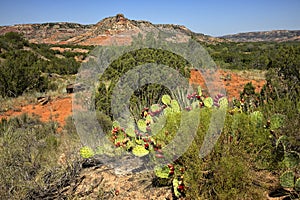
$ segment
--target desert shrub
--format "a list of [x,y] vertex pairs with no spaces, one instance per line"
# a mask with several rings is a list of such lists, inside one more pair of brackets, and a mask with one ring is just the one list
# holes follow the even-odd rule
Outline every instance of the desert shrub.
[[267,83],[265,87],[262,92],[262,96],[268,101],[282,98],[287,97],[291,99],[295,102],[299,97],[300,87],[299,89],[300,73],[300,54],[298,48],[291,46],[293,47],[279,48],[278,53],[274,56],[270,65],[271,69],[267,71],[266,77]]
[[[0,199],[32,199],[36,194],[35,190],[41,192],[47,188],[52,187],[55,182],[62,179],[69,167],[58,166],[58,158],[64,149],[63,153],[67,154],[66,149],[71,149],[71,143],[68,143],[69,147],[67,148],[63,139],[67,139],[66,135],[60,136],[57,132],[57,126],[54,122],[46,123],[41,123],[38,119],[29,117],[25,115],[8,120],[2,120],[0,123],[0,163],[2,168],[0,171]],[[61,177],[54,176],[55,173]],[[65,166],[69,166],[66,162]]]
[[2,168],[1,173],[1,187],[3,191],[1,193],[3,199],[14,199],[19,198],[21,199],[25,197],[28,190],[33,186],[32,184],[40,172],[53,165],[53,160],[55,157],[55,151],[57,150],[58,140],[55,135],[56,132],[54,124],[41,125],[41,123],[37,120],[29,118],[25,115],[24,115],[19,118],[14,118],[7,121],[2,121],[0,125],[2,130],[1,133],[1,164]]
[[258,174],[260,170],[272,170],[273,148],[272,140],[269,138],[270,134],[263,126],[266,120],[264,117],[262,123],[252,122],[250,114],[244,113],[236,113],[232,115],[227,115],[221,135],[212,152],[204,158],[199,158],[199,151],[202,144],[204,136],[209,127],[210,115],[209,109],[205,110],[200,113],[201,122],[198,129],[197,136],[187,151],[176,162],[183,166],[186,166],[185,178],[188,188],[186,194],[188,199],[264,199],[263,193],[261,188],[256,188],[253,184],[259,176]]
[[[289,55],[293,59],[299,55],[299,50],[300,50],[298,42],[284,42],[280,43],[266,42],[242,42],[238,43],[234,42],[223,42],[225,43],[207,44],[203,44],[203,45],[217,64],[219,66],[223,68],[234,69],[253,69],[266,70],[278,67],[278,66],[273,65],[277,62],[275,60],[283,54]],[[291,51],[287,49],[294,49]],[[286,59],[283,56],[282,59]]]
[[[0,36],[0,47],[6,50],[11,50],[22,49],[24,45],[25,46],[29,46],[29,42],[22,37],[23,36],[19,34],[14,32],[9,32],[5,34]],[[3,57],[3,53],[1,56]]]
[[1,64],[0,69],[0,95],[4,96],[15,97],[21,95],[25,92],[32,90],[43,91],[47,88],[47,80],[41,76],[41,72],[38,69],[37,65],[38,57],[32,53],[23,51],[15,51],[8,55],[7,56],[5,61]]
[[106,133],[110,131],[112,126],[112,122],[109,116],[108,116],[101,112],[97,111],[96,116],[98,121],[100,125],[103,130],[104,133]]
[[[126,53],[116,60],[112,62],[108,68],[105,71],[100,78],[100,82],[96,96],[96,107],[102,112],[111,117],[112,117],[111,108],[111,98],[112,92],[118,81],[120,77],[130,70],[137,66],[147,63],[153,63],[162,64],[170,67],[177,70],[185,77],[189,77],[189,70],[187,66],[189,66],[188,62],[181,57],[171,52],[166,51],[159,49],[142,49],[135,51]],[[134,92],[133,96],[131,99],[131,106],[136,105],[136,103],[141,104],[140,107],[145,107],[158,102],[159,99],[165,94],[170,94],[170,91],[161,85],[157,84],[148,84]],[[137,80],[142,79],[145,77],[139,77],[138,72],[136,75]],[[131,108],[134,110],[137,108]]]
[[300,76],[299,49],[295,47],[288,47],[286,48],[280,48],[278,54],[273,58],[272,63],[272,69],[268,70],[266,77],[267,83],[263,89],[261,93],[261,98],[263,101],[264,105],[262,106],[264,114],[271,118],[275,114],[281,114],[286,117],[284,125],[277,130],[272,130],[276,140],[281,136],[284,135],[289,138],[289,144],[287,148],[295,150],[300,152],[300,147],[299,128],[299,114],[298,104],[300,97],[300,90],[299,86]]
[[77,62],[75,60],[73,57],[60,59],[60,58],[53,57],[51,60],[52,61],[45,61],[44,60],[43,65],[40,66],[42,71],[44,72],[51,73],[55,73],[63,75],[74,74],[76,74],[77,73],[80,66],[81,65]]
[[[51,50],[49,45],[43,44],[31,44],[20,35],[16,33],[8,33],[0,37],[0,57],[4,59],[0,63],[0,95],[3,97],[16,97],[21,95],[25,92],[30,92],[34,91],[43,92],[56,89],[55,84],[50,84],[47,76],[42,76],[42,72],[47,73],[55,73],[63,75],[76,74],[81,64],[75,61],[74,57],[58,58],[55,51]],[[75,54],[79,55],[80,53]]]
[[[81,64],[75,61],[74,56],[82,55],[86,57],[86,53],[78,53],[66,52],[62,54],[66,54],[66,57],[58,58],[56,54],[60,54],[62,53],[50,49],[51,45],[43,44],[36,44],[30,43],[19,34],[11,32],[4,35],[0,36],[0,49],[2,49],[0,52],[0,57],[5,58],[4,65],[11,63],[16,68],[22,68],[26,66],[28,67],[24,73],[27,74],[31,70],[35,70],[37,74],[40,71],[50,73],[55,73],[63,75],[70,74],[76,74]],[[39,77],[36,75],[35,77],[31,77],[31,79]],[[87,48],[91,49],[92,47]]]

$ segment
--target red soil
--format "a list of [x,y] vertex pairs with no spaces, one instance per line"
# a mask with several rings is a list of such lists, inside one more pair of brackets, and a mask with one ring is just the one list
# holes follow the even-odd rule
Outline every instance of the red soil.
[[62,98],[58,98],[50,100],[47,104],[43,105],[39,104],[30,104],[25,106],[19,107],[14,108],[16,109],[10,110],[8,111],[3,114],[0,114],[0,120],[3,118],[7,118],[20,115],[24,113],[28,113],[30,115],[35,115],[39,116],[41,121],[45,122],[53,120],[59,123],[60,127],[64,126],[66,117],[70,116],[72,112],[72,101],[71,96],[69,96]]
[[[20,107],[16,106],[16,108],[7,112],[0,114],[0,120],[3,118],[7,118],[20,115],[23,113],[27,113],[30,115],[36,115],[40,116],[41,121],[45,121],[44,122],[52,120],[58,122],[62,128],[65,124],[65,119],[72,114],[72,99],[70,94],[69,96],[62,98],[55,98],[50,101],[46,105],[36,104],[31,104],[24,106]],[[214,80],[218,80],[223,83],[227,93],[227,96],[231,99],[234,97],[239,99],[239,95],[243,88],[245,84],[251,81],[254,86],[256,87],[256,91],[259,92],[264,84],[265,84],[265,80],[262,79],[252,80],[240,76],[235,73],[221,70],[218,70],[218,73],[214,79]],[[195,83],[200,84],[204,89],[205,86],[203,78],[200,73],[196,71],[192,71],[191,76],[190,83]],[[226,77],[227,74],[231,74],[231,80],[221,80],[220,77]]]
[[[263,86],[266,82],[264,79],[258,79],[252,80],[248,78],[244,77],[241,76],[233,72],[219,70],[214,74],[210,74],[210,76],[213,76],[214,83],[213,85],[217,87],[221,85],[225,88],[226,92],[226,96],[231,100],[233,98],[239,98],[240,93],[243,89],[245,84],[249,83],[247,82],[252,82],[252,85],[256,88],[256,92],[260,92]],[[197,71],[193,71],[192,70],[191,75],[190,83],[193,84],[193,83],[200,84],[202,88],[206,88],[205,82],[201,74]],[[229,75],[230,75],[231,79],[229,80],[223,79]],[[222,80],[221,78],[222,76],[223,78]]]

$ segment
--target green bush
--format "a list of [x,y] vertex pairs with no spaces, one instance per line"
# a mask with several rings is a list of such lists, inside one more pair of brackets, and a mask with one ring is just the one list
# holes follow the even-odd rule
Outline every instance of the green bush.
[[0,66],[0,95],[4,97],[6,96],[11,97],[16,97],[23,94],[25,92],[32,91],[30,90],[45,91],[47,88],[47,81],[41,74],[37,65],[38,57],[32,53],[23,51],[15,51],[8,55],[5,61]]
[[[47,77],[42,75],[42,73],[55,73],[63,75],[76,74],[80,66],[80,63],[76,62],[74,58],[70,55],[66,58],[58,58],[55,51],[51,50],[49,45],[43,44],[31,44],[20,35],[16,33],[7,33],[7,34],[0,36],[0,57],[4,59],[4,60],[0,62],[0,95],[3,97],[16,97],[21,95],[25,92],[29,92],[33,91],[44,92],[47,90],[53,90],[58,88],[54,84],[50,84]],[[75,53],[78,55],[81,53]]]
[[[105,71],[100,78],[100,83],[96,97],[96,106],[99,110],[112,117],[111,108],[111,98],[112,92],[118,81],[120,77],[130,70],[137,66],[147,63],[154,63],[166,65],[170,67],[179,71],[179,73],[188,78],[189,76],[189,70],[188,68],[189,64],[186,60],[179,56],[171,52],[166,51],[159,49],[141,49],[136,51],[126,53],[116,60],[112,62],[108,68]],[[161,85],[157,84],[147,84],[136,90],[132,96],[130,105],[132,109],[135,116],[140,112],[141,112],[140,108],[148,107],[153,104],[158,103],[162,96],[162,95],[167,94],[171,95],[170,91],[165,87]],[[139,78],[144,78],[142,77],[136,77]]]

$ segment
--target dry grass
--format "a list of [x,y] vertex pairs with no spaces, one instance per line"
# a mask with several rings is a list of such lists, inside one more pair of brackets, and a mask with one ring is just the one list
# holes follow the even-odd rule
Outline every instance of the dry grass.
[[235,70],[223,69],[224,71],[229,72],[233,72],[242,77],[243,78],[251,80],[265,80],[265,76],[267,71],[265,70],[257,70],[253,69],[249,70]]

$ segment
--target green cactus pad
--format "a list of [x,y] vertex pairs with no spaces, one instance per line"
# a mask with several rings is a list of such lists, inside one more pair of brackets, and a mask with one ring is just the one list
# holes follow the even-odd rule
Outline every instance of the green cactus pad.
[[89,158],[94,156],[94,152],[91,148],[87,147],[83,147],[80,149],[80,153],[81,157],[85,158]]
[[135,156],[142,157],[147,155],[148,153],[149,155],[149,151],[144,148],[143,146],[139,145],[137,146],[135,146],[132,151],[132,152]]
[[135,144],[130,140],[126,143],[126,150],[128,150],[134,148]]
[[[152,135],[155,135],[159,133],[164,127],[166,123],[166,117],[167,116],[164,115],[160,116],[156,122],[151,125],[151,129]],[[164,111],[165,113],[165,110]]]
[[281,114],[276,114],[272,116],[270,120],[271,124],[270,127],[272,130],[280,128],[282,126],[283,126],[286,116]]
[[120,123],[117,121],[113,121],[112,125],[114,129],[115,128],[120,128]]
[[136,138],[135,143],[139,145],[143,145],[144,143],[145,142],[141,139],[137,139]]
[[202,96],[202,90],[201,86],[198,86],[197,91],[198,89],[198,95],[201,96]]
[[125,138],[124,134],[119,134],[115,140],[115,144],[119,143],[118,142],[122,143],[123,142]]
[[291,171],[287,171],[283,173],[280,177],[280,185],[285,188],[293,188],[294,186],[294,173]]
[[298,165],[300,162],[300,156],[297,152],[293,151],[289,151],[291,152],[286,152],[284,156],[284,160],[283,161],[285,165],[289,168],[292,168],[298,166]]
[[151,105],[150,109],[152,112],[156,112],[160,110],[160,105],[158,104],[155,104]]
[[160,178],[169,178],[169,174],[170,170],[169,170],[168,166],[156,166],[154,169],[155,175]]
[[175,100],[171,100],[171,107],[174,113],[175,112],[177,113],[180,112],[180,107],[179,103]]
[[125,132],[128,136],[133,138],[136,137],[135,130],[133,127],[128,127],[125,131]]
[[220,106],[221,110],[222,109],[224,108],[225,110],[228,106],[228,99],[225,97],[223,97],[219,99],[218,102]]
[[174,178],[172,182],[173,186],[174,193],[177,198],[178,198],[182,195],[181,194],[178,190],[177,187],[178,189],[179,183],[179,182],[177,178]]
[[163,95],[162,98],[162,103],[166,105],[170,105],[171,103],[171,97],[168,95]]
[[295,187],[294,185],[296,191],[299,192],[300,192],[300,178],[298,178],[295,183]]
[[210,97],[206,97],[208,98],[205,98],[203,102],[205,106],[206,107],[211,108],[213,105],[213,99]]
[[153,118],[149,115],[147,115],[145,119],[146,119],[146,122],[150,122],[151,125],[153,122]]
[[139,121],[138,119],[137,125],[140,131],[145,132],[146,132],[147,124],[146,126],[146,121],[141,119]]
[[173,113],[173,109],[169,107],[168,107],[163,110],[164,114],[164,115],[168,116],[166,115],[169,115]]

